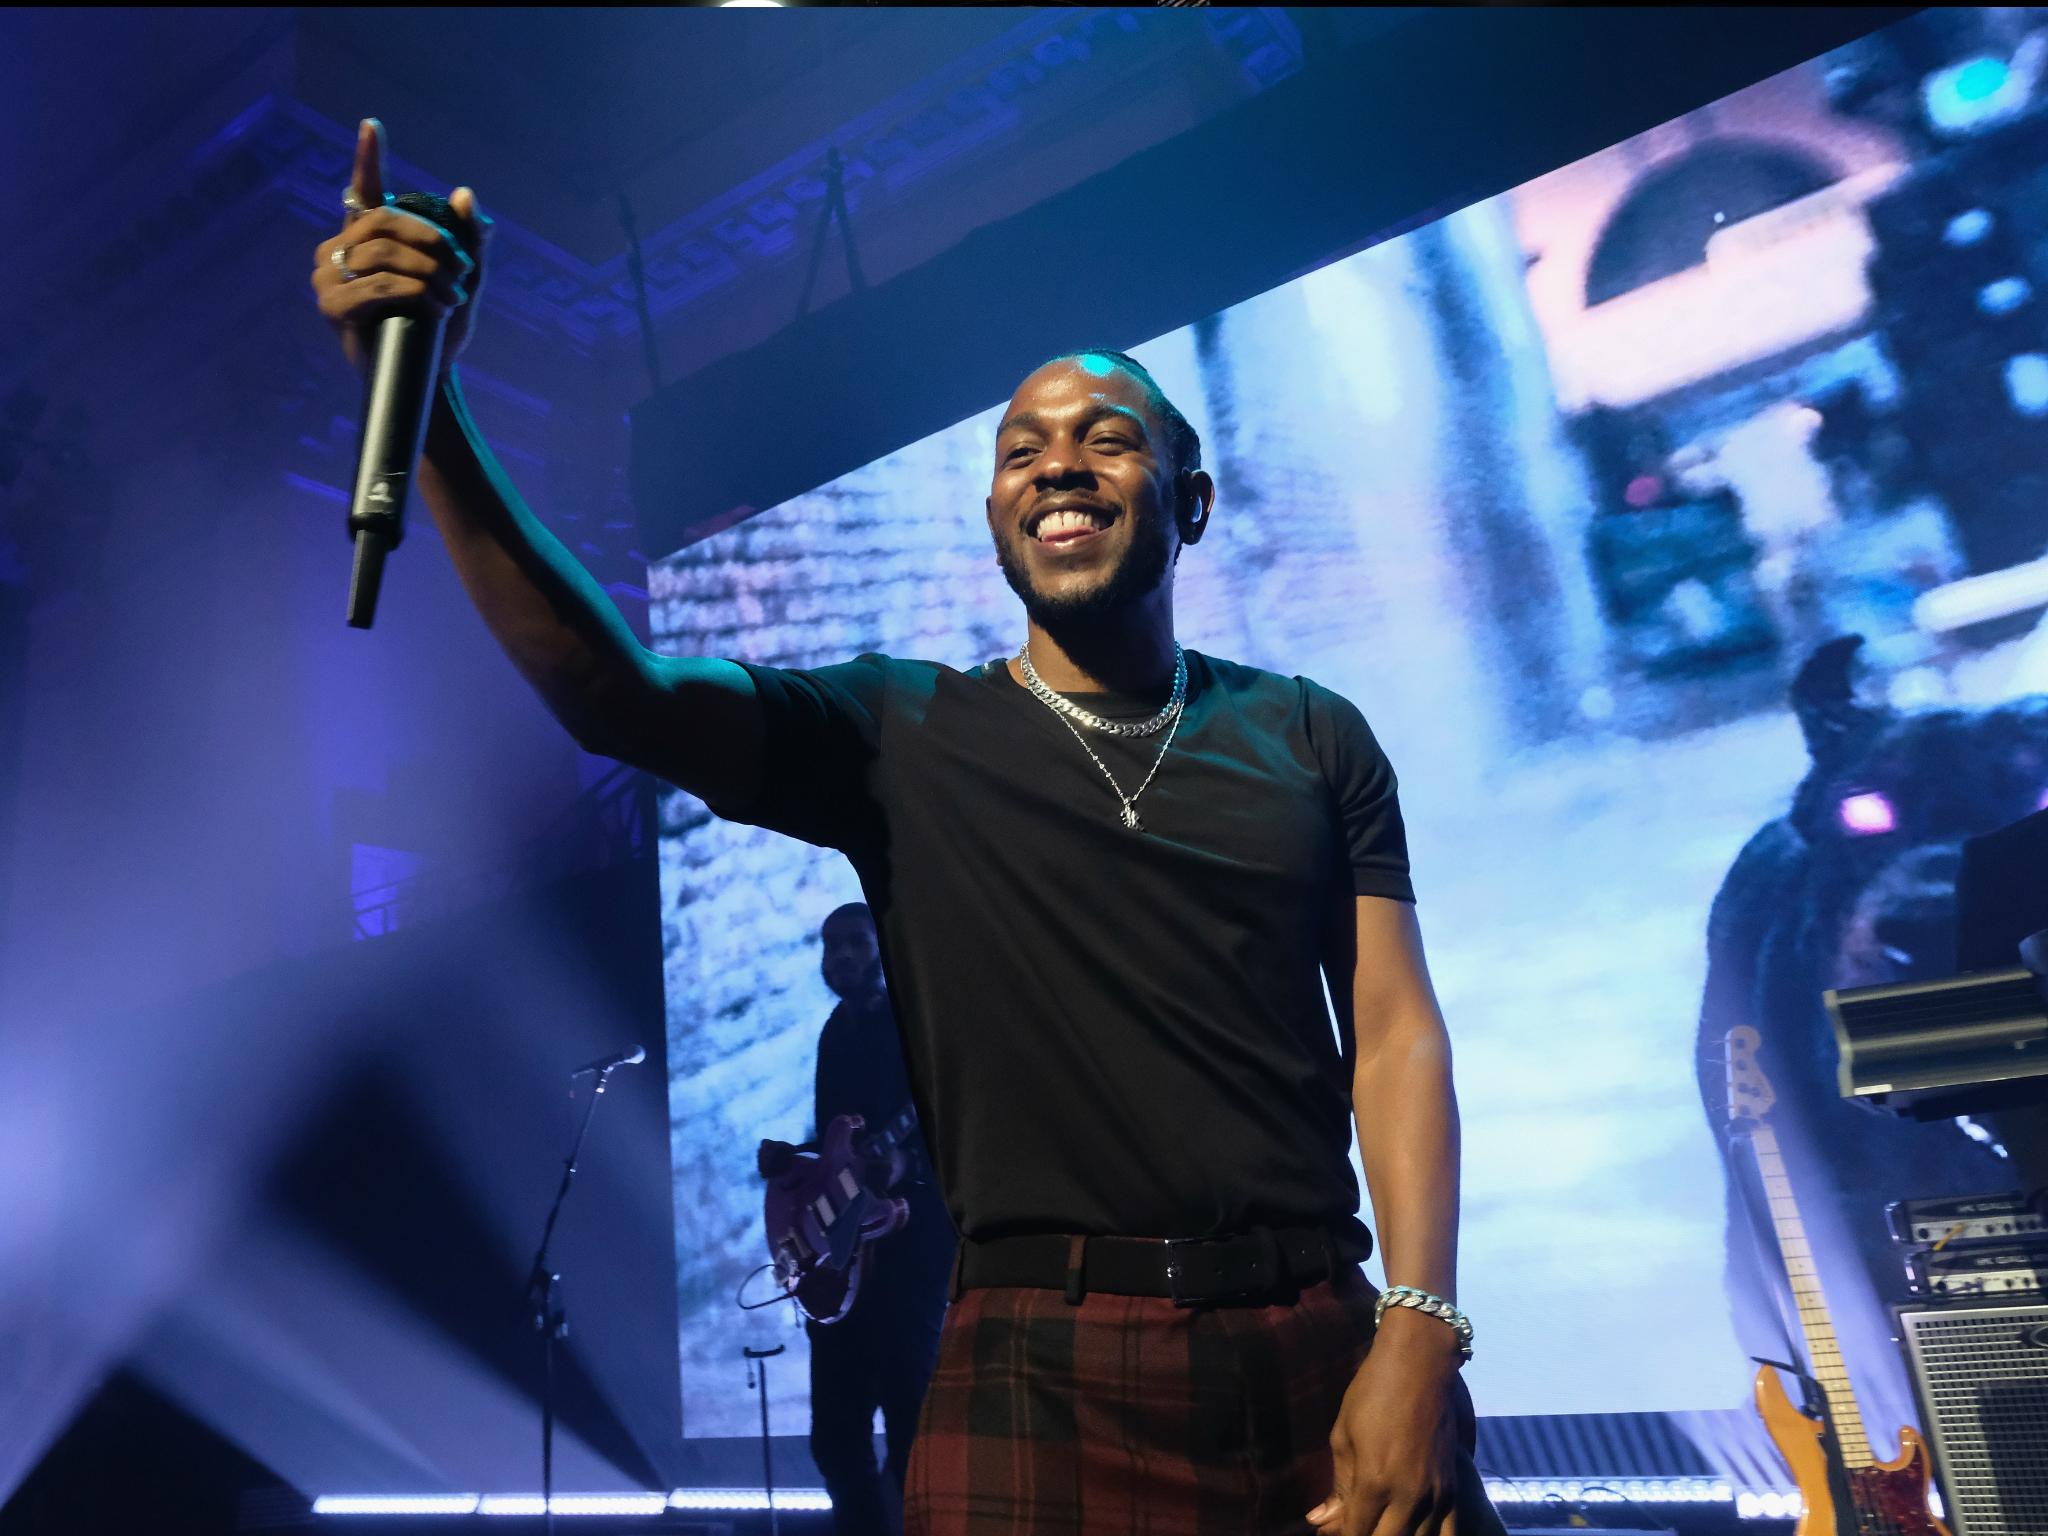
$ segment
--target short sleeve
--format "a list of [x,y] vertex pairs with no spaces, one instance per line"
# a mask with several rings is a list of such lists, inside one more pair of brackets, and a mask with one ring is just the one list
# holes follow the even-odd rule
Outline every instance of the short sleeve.
[[1398,802],[1398,779],[1359,709],[1343,696],[1303,679],[1310,738],[1337,807],[1354,893],[1414,903],[1404,824]]
[[761,827],[819,846],[850,851],[870,840],[877,817],[871,780],[889,689],[889,658],[868,654],[845,663],[809,670],[781,669],[739,662],[753,680],[765,725],[765,763],[760,791],[745,805],[711,807],[723,819]]

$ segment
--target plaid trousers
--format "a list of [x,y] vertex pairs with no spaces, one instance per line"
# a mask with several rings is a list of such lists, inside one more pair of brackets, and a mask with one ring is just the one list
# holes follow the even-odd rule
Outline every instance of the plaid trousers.
[[[1331,1279],[1304,1290],[1292,1306],[1176,1308],[1170,1300],[1091,1293],[1070,1306],[1059,1291],[1017,1288],[969,1289],[954,1302],[942,1334],[938,1364],[923,1406],[904,1498],[909,1536],[1307,1536],[1305,1514],[1331,1492],[1330,1435],[1344,1392],[1370,1345],[1375,1291],[1354,1266]],[[1504,1536],[1471,1457],[1475,1428],[1469,1397],[1460,1381],[1459,1536]]]

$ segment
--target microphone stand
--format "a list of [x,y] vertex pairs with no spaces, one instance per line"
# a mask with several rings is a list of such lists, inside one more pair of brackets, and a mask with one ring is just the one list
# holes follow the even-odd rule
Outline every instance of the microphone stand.
[[787,1345],[778,1345],[770,1349],[760,1350],[743,1346],[742,1355],[749,1363],[750,1379],[758,1365],[764,1475],[764,1494],[768,1508],[770,1536],[779,1536],[778,1512],[775,1504],[767,1392],[766,1361],[785,1352]]
[[555,1536],[552,1500],[552,1459],[555,1413],[555,1344],[569,1334],[561,1288],[561,1275],[551,1272],[547,1258],[550,1241],[576,1172],[578,1158],[598,1101],[605,1092],[610,1072],[624,1062],[614,1063],[595,1072],[595,1084],[564,1165],[563,1175],[547,1217],[529,1277],[527,1299],[533,1310],[533,1325],[542,1333],[544,1364],[542,1403],[542,1491],[546,1536]]

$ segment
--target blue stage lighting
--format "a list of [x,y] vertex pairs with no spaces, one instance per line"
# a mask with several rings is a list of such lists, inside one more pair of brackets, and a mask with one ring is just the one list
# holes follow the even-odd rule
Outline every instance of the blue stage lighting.
[[1977,308],[1986,315],[2003,316],[2022,306],[2032,295],[2031,287],[2023,277],[2008,276],[1984,285],[1977,297]]
[[1993,224],[1992,216],[1984,208],[1972,208],[1954,217],[1943,230],[1943,243],[1953,247],[1964,248],[1980,243],[1990,232]]
[[2032,83],[2015,72],[2007,62],[1984,54],[1960,61],[1929,75],[1922,84],[1923,107],[1930,125],[1943,134],[1971,134],[2023,111]]
[[1984,57],[1971,60],[1960,66],[1953,83],[1953,89],[1957,98],[1965,102],[1974,103],[1984,101],[1996,95],[2006,82],[2010,72],[2006,64],[1998,60]]
[[2019,414],[2032,418],[2048,416],[2048,357],[2038,353],[2025,353],[2012,356],[2005,365],[2005,382],[2010,402]]

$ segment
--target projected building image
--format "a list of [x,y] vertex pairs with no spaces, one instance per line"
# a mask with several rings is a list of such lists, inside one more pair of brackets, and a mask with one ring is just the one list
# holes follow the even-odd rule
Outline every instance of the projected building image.
[[[1757,1355],[1784,1338],[1728,1190],[1722,1043],[1737,1022],[1762,1030],[1797,1188],[1865,1417],[1882,1434],[1916,1416],[1884,1313],[1884,1200],[2008,1183],[1996,1149],[1961,1126],[1884,1121],[1834,1099],[1822,988],[1946,972],[1953,956],[1885,934],[1892,891],[1924,890],[1960,840],[2048,805],[2048,641],[2025,602],[1972,607],[1973,579],[2042,557],[2048,343],[2035,286],[2048,278],[2048,190],[2024,144],[1917,136],[1836,99],[1857,58],[1822,58],[1691,116],[1130,349],[1197,428],[1219,488],[1213,528],[1177,569],[1177,630],[1191,649],[1325,684],[1359,704],[1399,773],[1423,928],[1454,1043],[1466,1147],[1460,1302],[1489,1334],[1468,1375],[1481,1414],[1740,1415]],[[769,1296],[756,1143],[811,1137],[814,1050],[834,999],[820,975],[820,924],[862,891],[842,856],[730,823],[671,790],[660,810],[685,1435],[746,1437],[759,1427],[736,1344],[806,1349],[793,1307],[737,1308]],[[976,401],[957,425],[670,556],[651,571],[657,647],[802,669],[874,651],[968,668],[1015,651],[1023,619],[996,566],[983,516],[1002,401]],[[1948,80],[1929,111],[1998,113],[1996,88]],[[806,1432],[800,1370],[779,1369],[776,1433]],[[1767,880],[1730,873],[1757,835],[1783,856]]]

